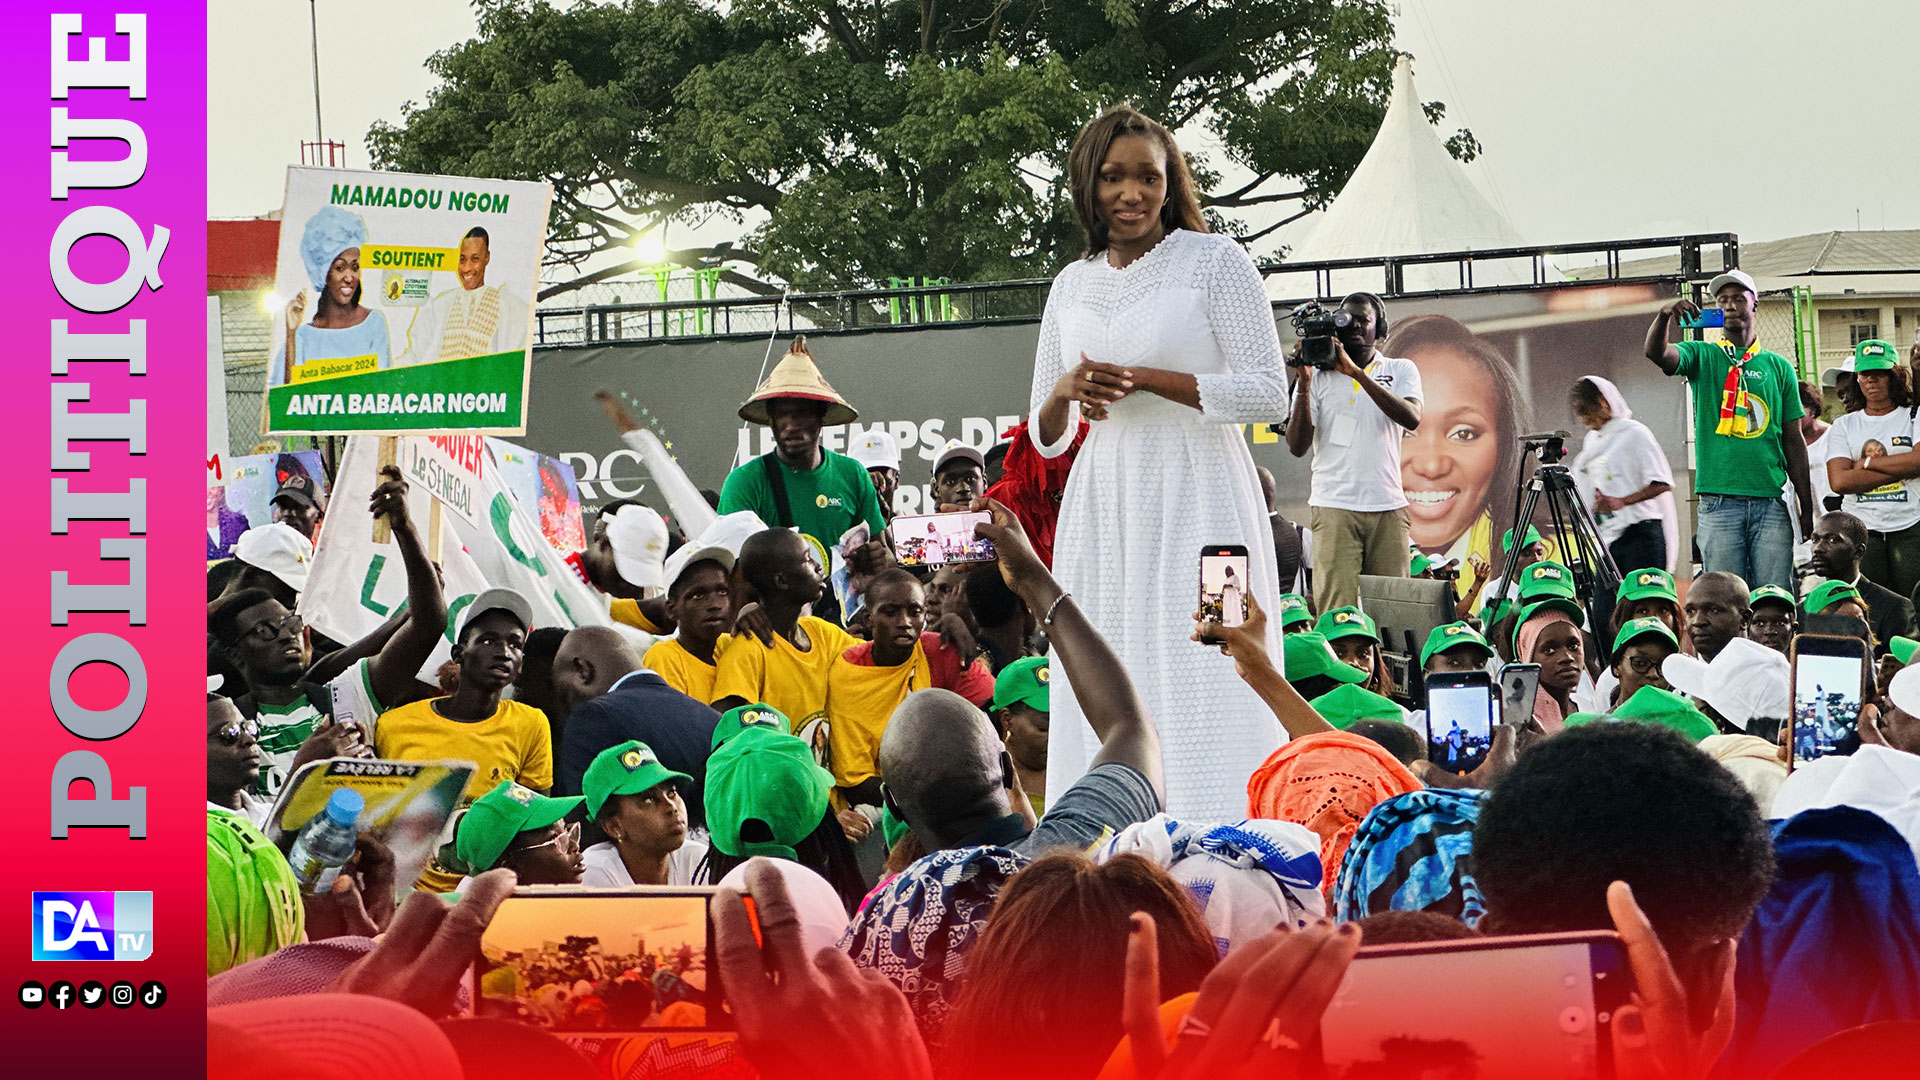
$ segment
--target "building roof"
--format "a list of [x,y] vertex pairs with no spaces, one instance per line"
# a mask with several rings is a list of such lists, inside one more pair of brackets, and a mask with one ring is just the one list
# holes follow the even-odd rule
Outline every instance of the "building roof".
[[[1740,245],[1739,265],[1764,289],[1785,287],[1791,284],[1820,284],[1808,280],[1782,281],[1777,279],[1805,279],[1826,276],[1866,276],[1909,273],[1920,270],[1920,230],[1878,230],[1874,231],[1833,231]],[[1618,273],[1628,277],[1679,272],[1677,255],[1622,262]],[[1574,278],[1605,276],[1605,267],[1587,267],[1567,271]],[[1920,274],[1899,285],[1899,291],[1920,291]]]
[[[1390,105],[1368,152],[1312,232],[1289,253],[1286,263],[1519,247],[1528,244],[1506,217],[1482,195],[1427,122],[1413,82],[1409,58],[1402,57],[1395,67]],[[1409,291],[1459,287],[1459,273],[1453,264],[1407,267],[1404,287]],[[1475,282],[1485,285],[1513,284],[1531,280],[1530,272],[1513,269],[1514,281],[1500,280],[1502,266],[1476,267]]]

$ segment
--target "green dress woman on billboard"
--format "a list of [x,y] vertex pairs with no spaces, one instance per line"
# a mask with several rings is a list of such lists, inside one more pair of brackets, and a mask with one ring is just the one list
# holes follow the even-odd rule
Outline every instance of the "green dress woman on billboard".
[[275,386],[298,380],[303,366],[326,360],[362,360],[349,371],[387,369],[391,364],[389,327],[382,312],[361,306],[360,248],[367,240],[365,223],[359,216],[335,207],[324,207],[307,220],[301,239],[300,256],[317,301],[311,322],[302,322],[306,309],[306,293],[295,296],[286,309],[286,326],[295,328],[291,338],[294,352],[293,363],[288,365],[285,346],[276,352],[266,385]]

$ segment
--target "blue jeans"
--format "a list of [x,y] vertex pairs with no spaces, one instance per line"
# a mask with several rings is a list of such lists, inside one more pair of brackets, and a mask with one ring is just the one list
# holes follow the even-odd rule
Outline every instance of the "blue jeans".
[[1793,527],[1786,504],[1781,497],[1763,498],[1710,494],[1700,494],[1697,516],[1698,538],[1705,570],[1737,573],[1752,589],[1769,583],[1793,591]]

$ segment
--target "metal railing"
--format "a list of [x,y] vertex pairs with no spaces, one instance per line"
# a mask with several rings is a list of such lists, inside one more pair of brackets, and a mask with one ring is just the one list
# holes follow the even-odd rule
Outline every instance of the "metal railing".
[[[624,342],[762,337],[772,334],[863,332],[1038,320],[1043,310],[1051,280],[1028,279],[1002,282],[940,283],[910,287],[873,288],[541,308],[536,312],[535,347],[581,347]],[[1380,295],[1391,298],[1437,297],[1462,293],[1515,292],[1575,285],[1660,283],[1679,279],[1698,282],[1738,263],[1737,235],[1717,233],[1413,255],[1265,264],[1259,268],[1263,276],[1312,274],[1313,297],[1332,296],[1334,273],[1371,270],[1381,274]],[[1458,286],[1412,290],[1406,288],[1408,268],[1449,265],[1455,267]],[[1650,273],[1627,273],[1626,256],[1664,251],[1674,254],[1675,266]],[[1476,283],[1476,267],[1503,266],[1501,277],[1510,278],[1516,260],[1531,268],[1519,283]],[[1583,276],[1565,279],[1554,260],[1598,255],[1598,264],[1576,268]],[[1289,308],[1310,296],[1274,301],[1276,308]]]

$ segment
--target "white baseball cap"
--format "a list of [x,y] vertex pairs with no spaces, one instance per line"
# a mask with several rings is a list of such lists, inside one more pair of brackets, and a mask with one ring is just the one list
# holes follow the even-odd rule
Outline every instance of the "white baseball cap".
[[764,522],[753,511],[738,511],[716,519],[701,535],[689,541],[666,560],[664,574],[665,586],[669,591],[691,565],[704,561],[714,561],[730,572],[737,560],[740,549],[749,537],[766,530]]
[[1707,291],[1707,296],[1717,298],[1720,289],[1727,284],[1738,284],[1749,292],[1757,296],[1758,290],[1753,278],[1743,271],[1735,269],[1726,271],[1713,278],[1709,284]]
[[1912,716],[1920,718],[1920,666],[1903,667],[1889,683],[1887,695],[1891,705]]
[[502,587],[496,587],[481,591],[462,612],[456,629],[455,640],[459,639],[470,624],[482,615],[495,610],[505,611],[518,619],[524,630],[532,631],[533,627],[533,613],[529,602],[524,595],[513,589]]
[[1791,665],[1785,656],[1750,639],[1738,638],[1729,641],[1711,663],[1678,653],[1669,656],[1663,664],[1662,673],[1675,690],[1707,702],[1724,720],[1745,731],[1755,719],[1783,719],[1791,712],[1790,687]]
[[849,445],[848,455],[866,469],[887,468],[898,472],[901,464],[901,453],[897,442],[888,432],[878,429],[870,429]]
[[985,471],[985,456],[978,450],[956,439],[950,441],[935,460],[932,472],[936,478],[951,462],[961,460],[970,461]]
[[616,567],[621,577],[631,586],[642,589],[660,589],[665,585],[664,571],[668,534],[665,522],[657,512],[643,504],[627,504],[605,517],[604,533],[612,548]]
[[308,581],[314,556],[313,543],[305,536],[285,522],[276,522],[249,529],[241,534],[234,547],[234,556],[243,562],[269,572],[297,592],[303,592]]

